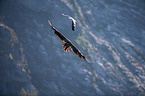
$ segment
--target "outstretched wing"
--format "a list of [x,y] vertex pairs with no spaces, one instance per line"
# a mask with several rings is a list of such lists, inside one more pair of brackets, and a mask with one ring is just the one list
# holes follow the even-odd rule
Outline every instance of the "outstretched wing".
[[79,57],[84,59],[85,60],[86,60],[84,55],[71,43],[71,50]]
[[58,38],[59,37],[63,42],[67,42],[67,40],[65,36],[60,32],[58,30],[54,30],[54,32]]
[[59,37],[63,42],[67,42],[68,41],[66,37],[60,32],[55,28],[54,28],[49,20],[48,21],[50,25],[52,30],[54,30],[54,32],[58,38]]
[[74,32],[76,25],[76,20],[70,16],[68,15],[66,15],[62,13],[62,15],[68,17],[72,22],[72,29]]

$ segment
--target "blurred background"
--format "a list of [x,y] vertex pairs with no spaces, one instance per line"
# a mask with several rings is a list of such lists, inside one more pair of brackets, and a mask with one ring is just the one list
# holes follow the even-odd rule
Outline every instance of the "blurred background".
[[[27,95],[32,96],[78,96],[145,96],[145,32],[145,0],[40,0],[0,0],[0,96],[10,95],[23,96]],[[88,60],[88,62],[78,57],[72,52],[64,52],[62,48],[63,43],[52,31],[48,22],[48,18],[55,28],[56,28],[72,41],[75,46],[85,55]],[[73,18],[77,20],[77,26],[75,31],[71,31],[71,21],[67,19],[67,17],[61,15],[61,13],[72,16]]]

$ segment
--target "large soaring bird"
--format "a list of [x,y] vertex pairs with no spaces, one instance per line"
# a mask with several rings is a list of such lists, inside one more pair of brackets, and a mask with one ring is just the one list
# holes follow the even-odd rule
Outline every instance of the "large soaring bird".
[[49,20],[48,21],[50,25],[52,30],[54,30],[54,32],[58,38],[59,37],[64,43],[63,45],[63,49],[66,53],[67,52],[69,51],[70,53],[70,47],[72,51],[79,57],[84,59],[85,60],[86,60],[84,55],[73,45],[73,43],[60,32],[55,28],[54,28]]
[[72,19],[72,29],[74,32],[76,25],[76,20],[68,15],[66,15],[62,13],[63,16],[67,16],[71,21]]

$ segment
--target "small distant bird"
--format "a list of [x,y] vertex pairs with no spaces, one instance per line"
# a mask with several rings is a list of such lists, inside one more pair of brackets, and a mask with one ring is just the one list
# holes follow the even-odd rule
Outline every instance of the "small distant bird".
[[73,45],[73,43],[60,32],[55,28],[54,28],[49,20],[48,21],[50,25],[52,30],[54,30],[54,32],[58,38],[59,37],[63,42],[65,42],[63,45],[63,49],[66,53],[67,52],[69,51],[70,53],[70,47],[72,51],[79,57],[84,59],[85,60],[86,60],[84,55]]
[[66,15],[62,13],[63,16],[67,16],[71,21],[72,19],[72,29],[74,32],[76,25],[76,20],[68,15]]

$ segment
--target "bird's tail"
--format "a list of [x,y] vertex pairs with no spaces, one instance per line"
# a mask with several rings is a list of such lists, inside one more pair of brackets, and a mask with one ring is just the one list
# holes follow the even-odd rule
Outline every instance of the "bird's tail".
[[54,28],[49,20],[48,21],[49,25],[50,24],[52,30],[54,30]]

